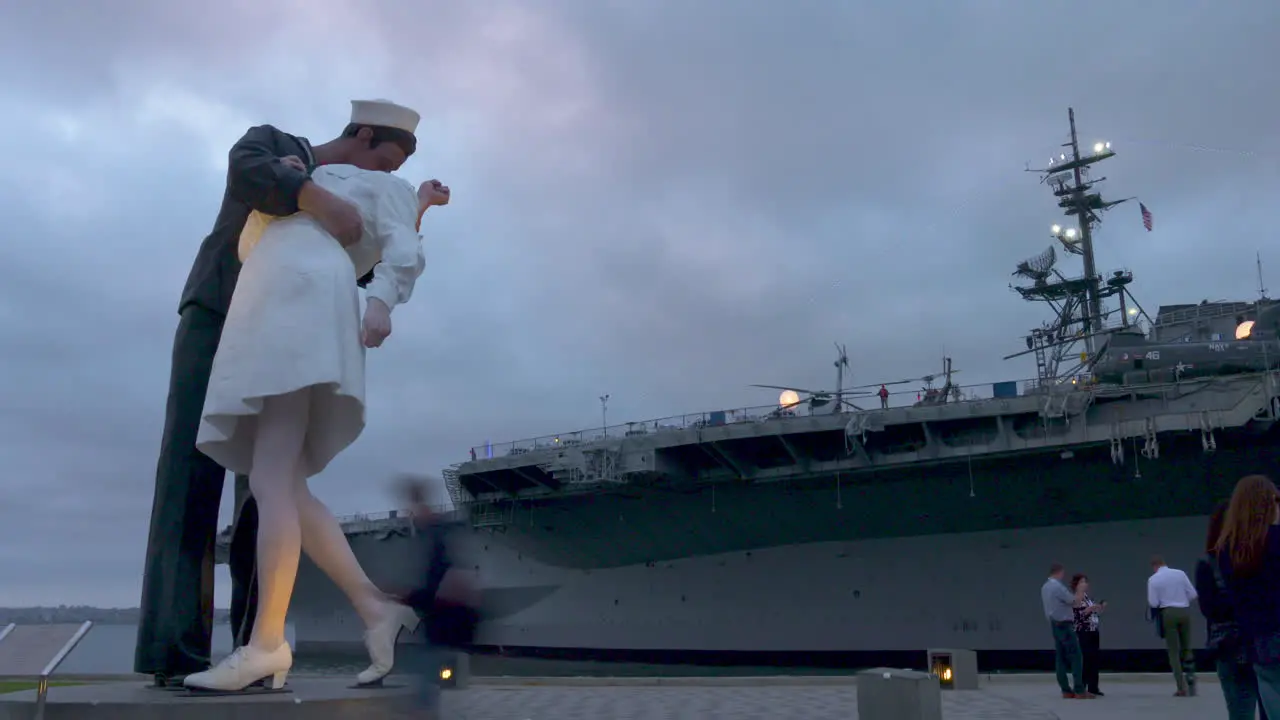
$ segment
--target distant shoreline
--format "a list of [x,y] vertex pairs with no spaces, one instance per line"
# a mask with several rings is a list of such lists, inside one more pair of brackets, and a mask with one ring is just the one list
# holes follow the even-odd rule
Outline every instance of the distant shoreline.
[[[140,608],[102,608],[90,606],[62,606],[54,607],[41,606],[37,607],[0,608],[0,627],[12,623],[23,625],[33,624],[78,623],[89,621],[101,625],[137,625],[140,620]],[[214,623],[222,623],[229,622],[229,609],[214,609]]]

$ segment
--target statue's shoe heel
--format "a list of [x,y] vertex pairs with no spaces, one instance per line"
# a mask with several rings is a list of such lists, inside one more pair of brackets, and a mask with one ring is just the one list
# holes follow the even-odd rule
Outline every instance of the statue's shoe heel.
[[383,620],[365,632],[364,641],[371,660],[371,666],[357,675],[357,684],[362,685],[373,685],[379,683],[394,667],[395,646],[402,631],[414,632],[421,621],[412,609],[407,606],[396,603],[389,603],[387,613]]
[[289,672],[288,669],[274,673],[265,684],[269,689],[278,690],[282,689],[284,686]]

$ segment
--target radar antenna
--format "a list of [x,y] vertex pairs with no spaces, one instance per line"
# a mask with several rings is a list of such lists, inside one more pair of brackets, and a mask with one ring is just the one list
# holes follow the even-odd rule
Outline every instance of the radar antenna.
[[[1069,109],[1070,140],[1062,146],[1068,150],[1051,158],[1048,168],[1035,170],[1057,199],[1066,216],[1075,218],[1076,227],[1051,226],[1051,235],[1069,255],[1079,255],[1083,261],[1083,277],[1068,278],[1056,269],[1057,247],[1051,244],[1047,250],[1017,265],[1013,275],[1032,281],[1032,285],[1013,287],[1024,300],[1049,304],[1056,317],[1031,331],[1026,339],[1027,351],[1010,355],[1006,359],[1029,353],[1035,353],[1039,386],[1048,387],[1068,380],[1093,363],[1108,331],[1104,319],[1114,311],[1104,312],[1103,300],[1120,295],[1121,326],[1128,327],[1128,315],[1124,310],[1124,300],[1133,273],[1119,270],[1106,280],[1097,272],[1094,251],[1094,230],[1100,225],[1102,212],[1128,200],[1105,201],[1093,187],[1106,178],[1090,179],[1091,166],[1116,155],[1108,142],[1098,142],[1083,154],[1080,148],[1073,109]],[[1059,370],[1068,358],[1079,358],[1065,373]],[[1085,352],[1079,352],[1077,345],[1083,341]]]
[[1045,284],[1056,262],[1056,253],[1053,246],[1049,246],[1045,251],[1038,255],[1023,261],[1017,265],[1014,275],[1032,280],[1037,286]]

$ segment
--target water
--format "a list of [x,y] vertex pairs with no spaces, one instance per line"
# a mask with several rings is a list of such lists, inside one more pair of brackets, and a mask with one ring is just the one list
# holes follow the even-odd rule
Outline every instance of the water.
[[[842,675],[852,673],[853,669],[754,667],[735,666],[731,667],[649,664],[526,658],[477,655],[472,658],[472,673],[482,676],[528,677],[533,676],[562,677],[588,676],[609,677],[702,676],[819,675]],[[137,629],[135,625],[103,625],[95,625],[57,671],[61,675],[126,675],[133,673],[133,658]],[[294,672],[352,675],[366,668],[369,660],[357,646],[348,651],[323,654],[308,652],[295,656]],[[213,654],[215,661],[232,650],[232,636],[229,624],[214,625]],[[293,626],[286,626],[286,637],[292,643],[296,640]],[[403,643],[396,654],[413,651]]]
[[[118,675],[132,673],[137,630],[136,625],[116,625],[96,624],[59,668],[58,673],[67,675],[90,674],[103,674]],[[232,634],[229,625],[221,624],[213,627],[213,653],[215,658],[219,658],[232,651]],[[286,638],[292,643],[295,639],[293,627],[286,626]]]

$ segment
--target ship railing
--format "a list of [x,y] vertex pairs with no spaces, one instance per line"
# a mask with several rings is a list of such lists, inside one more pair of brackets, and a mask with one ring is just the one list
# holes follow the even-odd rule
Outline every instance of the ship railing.
[[[651,420],[632,422],[524,439],[512,442],[478,445],[469,449],[476,460],[516,455],[542,450],[570,447],[607,440],[619,440],[669,432],[746,423],[756,423],[783,417],[827,414],[831,412],[831,404],[820,407],[809,413],[803,403],[797,409],[784,411],[776,404],[749,407],[729,410],[692,413]],[[994,397],[993,382],[952,386],[959,391],[961,402],[982,402],[1005,399]],[[924,389],[890,390],[889,408],[908,407],[923,399]],[[1053,383],[1056,392],[1087,392],[1087,375],[1081,374],[1074,387],[1070,381]],[[1014,380],[1020,395],[1045,392],[1045,386],[1037,379]],[[879,399],[873,396],[848,398],[867,410],[879,410]]]
[[522,454],[538,450],[578,446],[607,439],[623,439],[667,432],[744,423],[760,422],[778,416],[779,405],[774,404],[721,411],[713,411],[672,416],[652,420],[628,422],[613,425],[538,437],[498,444],[489,444],[472,447],[471,451],[477,459]]
[[458,464],[455,464],[443,470],[442,476],[449,498],[454,506],[465,504],[470,499],[468,494],[461,484],[458,475]]
[[[478,446],[471,449],[479,459],[523,454],[539,450],[569,447],[611,439],[623,439],[659,433],[745,423],[755,423],[782,417],[826,414],[830,412],[830,405],[819,407],[809,414],[802,403],[799,409],[782,411],[777,404],[729,410],[686,414],[648,421],[620,423],[612,426],[526,439],[507,443]],[[1093,385],[1089,373],[1081,373],[1077,376],[1049,380],[1033,379],[1015,380],[1019,396],[1050,394],[1056,397],[1060,394],[1074,397],[1091,394],[1106,388]],[[971,405],[1008,400],[994,397],[994,383],[977,383],[952,387],[959,392],[961,402]],[[890,391],[889,408],[909,407],[923,399],[924,389]],[[877,410],[880,402],[876,397],[851,398],[867,410]],[[1063,408],[1069,407],[1070,399],[1057,399]],[[1149,389],[1156,389],[1160,384],[1143,384]]]
[[[406,521],[410,518],[412,513],[409,509],[393,509],[378,512],[356,513],[341,515],[336,518],[345,532],[352,533],[366,532],[380,529],[398,520]],[[439,504],[430,506],[432,511],[438,513],[449,513],[459,510],[465,510],[471,503],[470,499],[444,506]],[[225,544],[230,540],[232,534],[233,526],[227,526],[217,535],[217,542]]]
[[1247,302],[1229,302],[1225,303],[1211,303],[1204,306],[1198,305],[1157,315],[1154,325],[1158,328],[1185,323],[1195,320],[1207,320],[1250,312],[1254,309],[1255,303]]

